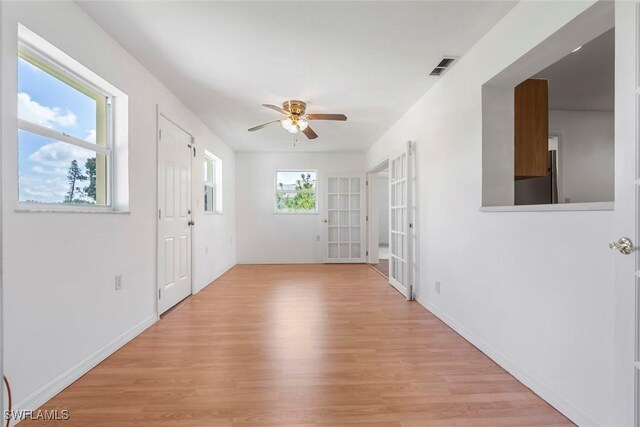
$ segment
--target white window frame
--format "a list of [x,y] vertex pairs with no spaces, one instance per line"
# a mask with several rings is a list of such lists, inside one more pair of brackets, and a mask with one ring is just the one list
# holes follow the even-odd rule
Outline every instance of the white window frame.
[[203,210],[205,214],[212,215],[220,215],[223,213],[222,208],[222,160],[208,151],[204,149],[204,162],[211,162],[213,170],[212,178],[209,182],[208,177],[204,176],[204,187],[209,187],[213,188],[213,210],[206,210],[206,205],[203,198]]
[[[319,215],[319,196],[318,198],[319,177],[318,170],[314,169],[277,169],[274,174],[274,214],[291,215]],[[311,193],[315,195],[316,202],[315,206],[315,210],[305,211],[286,211],[278,209],[278,196],[280,193],[293,194],[299,193],[299,191],[293,190],[281,190],[278,186],[278,174],[283,172],[288,173],[294,172],[303,173],[315,173],[316,184],[314,189]]]
[[[105,203],[100,205],[67,203],[25,202],[19,200],[19,176],[16,177],[18,212],[48,212],[52,211],[69,212],[128,212],[128,175],[126,163],[128,159],[128,96],[90,70],[21,24],[18,25],[18,53],[24,52],[70,79],[105,98],[105,145],[94,144],[57,130],[51,129],[17,117],[18,129],[82,148],[105,156]],[[116,165],[116,147],[122,150],[122,164]],[[114,194],[116,186],[123,189],[120,194]],[[119,178],[115,175],[118,168]],[[16,64],[20,56],[16,55]]]

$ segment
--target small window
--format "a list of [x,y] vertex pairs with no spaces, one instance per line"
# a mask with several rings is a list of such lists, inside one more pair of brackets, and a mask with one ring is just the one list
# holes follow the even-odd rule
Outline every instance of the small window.
[[47,58],[44,54],[20,44],[17,63],[18,77],[18,174],[19,202],[27,204],[82,205],[110,206],[110,173],[112,150],[109,127],[111,120],[111,98],[87,82]]
[[317,213],[317,171],[309,170],[298,170],[294,171],[276,171],[276,213]]
[[222,193],[221,184],[222,180],[221,167],[221,160],[207,151],[205,151],[204,170],[204,211],[210,213],[222,213]]

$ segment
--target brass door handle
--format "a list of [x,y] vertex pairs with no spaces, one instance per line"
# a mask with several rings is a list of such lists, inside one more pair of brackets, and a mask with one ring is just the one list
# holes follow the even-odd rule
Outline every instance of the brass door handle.
[[628,237],[622,237],[616,242],[613,241],[609,243],[609,248],[613,250],[617,250],[621,253],[627,255],[631,254],[633,250],[633,245],[631,241]]

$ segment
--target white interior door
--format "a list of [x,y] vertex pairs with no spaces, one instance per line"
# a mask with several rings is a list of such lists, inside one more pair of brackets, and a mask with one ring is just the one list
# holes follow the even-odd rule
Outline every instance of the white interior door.
[[326,180],[324,230],[324,240],[325,244],[324,257],[324,263],[365,263],[365,229],[364,225],[365,201],[365,182],[363,174],[346,174],[344,175],[330,175]]
[[191,171],[192,137],[186,132],[161,115],[159,119],[158,151],[158,309],[161,314],[191,294]]
[[[615,247],[611,254],[615,263],[615,301],[614,378],[614,418],[610,425],[640,427],[640,254],[637,225],[639,220],[638,203],[640,203],[640,174],[637,167],[638,157],[638,107],[640,100],[640,77],[637,65],[639,60],[637,37],[639,26],[638,20],[640,9],[637,2],[616,2],[615,53],[615,201],[614,224],[610,239],[617,244],[623,236],[629,239],[633,247],[633,251],[626,251],[623,246]],[[608,242],[602,242],[603,246]]]
[[411,199],[411,178],[410,168],[411,164],[409,160],[411,147],[409,143],[402,151],[395,153],[389,158],[389,277],[389,283],[393,286],[408,299],[412,299],[411,272],[411,229],[410,216],[412,208]]

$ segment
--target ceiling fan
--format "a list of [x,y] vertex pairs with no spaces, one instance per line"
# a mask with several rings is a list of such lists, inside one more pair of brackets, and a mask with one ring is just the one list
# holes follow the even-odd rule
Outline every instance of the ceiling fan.
[[306,110],[306,103],[298,100],[289,100],[282,103],[282,108],[274,105],[266,104],[262,104],[263,106],[279,112],[287,116],[287,118],[268,122],[248,129],[250,132],[258,130],[274,123],[280,123],[282,127],[292,134],[296,134],[301,131],[308,139],[314,139],[318,137],[315,131],[309,126],[308,121],[315,120],[347,121],[347,117],[343,114],[305,114]]

